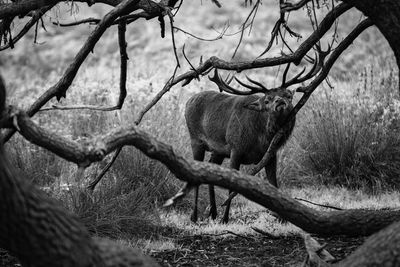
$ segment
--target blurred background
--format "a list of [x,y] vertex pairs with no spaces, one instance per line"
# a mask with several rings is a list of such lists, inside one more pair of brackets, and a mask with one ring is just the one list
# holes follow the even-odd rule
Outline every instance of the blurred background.
[[[330,199],[342,205],[345,198],[368,196],[372,198],[393,192],[400,186],[400,138],[397,133],[400,125],[398,70],[390,47],[376,28],[372,27],[364,32],[337,61],[329,76],[329,84],[324,82],[297,116],[297,122],[293,135],[279,154],[278,179],[283,191],[317,200]],[[133,147],[124,147],[121,154],[91,197],[67,187],[76,174],[76,166],[34,145],[15,134],[6,147],[13,163],[35,183],[57,199],[66,207],[78,214],[91,231],[99,235],[118,238],[150,250],[148,239],[155,236],[160,226],[177,226],[183,219],[187,226],[192,197],[184,199],[173,211],[161,209],[162,203],[176,192],[182,184],[161,163],[151,160]],[[176,65],[168,22],[165,38],[161,38],[158,20],[139,20],[127,26],[128,74],[127,86],[128,96],[122,110],[110,112],[78,110],[74,111],[43,111],[34,116],[34,120],[49,129],[75,140],[104,134],[117,127],[132,124],[140,111],[164,85],[172,74]],[[71,62],[95,26],[87,24],[69,27],[56,26],[53,22],[67,23],[89,17],[102,18],[111,8],[97,3],[91,7],[71,1],[55,7],[44,17],[45,30],[39,26],[36,44],[33,29],[13,49],[0,52],[0,67],[7,84],[9,104],[25,108],[57,81]],[[175,26],[203,38],[214,39],[229,25],[224,37],[213,42],[202,41],[180,31],[174,32],[181,66],[178,75],[191,69],[182,54],[182,46],[193,67],[212,56],[230,60],[240,38],[240,27],[253,7],[243,5],[243,1],[221,1],[223,8],[218,8],[210,1],[185,1],[175,18]],[[105,33],[85,62],[60,105],[91,105],[112,106],[116,104],[119,92],[119,51],[116,25]],[[183,116],[185,103],[191,95],[204,90],[218,90],[206,77],[199,81],[195,80],[185,87],[175,86],[144,118],[140,126],[161,140],[174,146],[177,152],[191,158],[189,139]],[[264,1],[260,7],[250,33],[248,29],[233,61],[256,59],[264,50],[269,41],[272,28],[279,17],[278,1]],[[312,27],[305,8],[289,15],[289,27],[302,35],[302,39],[293,38],[286,33],[289,45],[294,49],[312,33]],[[284,67],[274,67],[247,71],[236,75],[242,79],[246,74],[270,87],[279,86]],[[362,14],[350,9],[338,22],[337,41],[342,40],[363,18]],[[103,162],[94,164],[85,171],[85,182],[97,176],[110,157]],[[280,41],[263,57],[280,56],[283,47]],[[299,72],[307,63],[303,61],[299,66],[291,66],[289,76]],[[252,205],[242,198],[235,202],[241,215],[243,206]],[[332,30],[321,43],[325,51],[333,34]],[[207,209],[207,194],[203,191],[201,197],[202,209]],[[389,200],[382,198],[386,205],[398,201],[400,195],[396,194]],[[325,6],[318,10],[319,21],[329,10]],[[221,202],[227,194],[225,190],[218,190],[218,198]],[[19,25],[14,25],[16,31],[25,25],[22,20]],[[224,77],[229,73],[221,71]],[[49,105],[57,103],[53,99]]]

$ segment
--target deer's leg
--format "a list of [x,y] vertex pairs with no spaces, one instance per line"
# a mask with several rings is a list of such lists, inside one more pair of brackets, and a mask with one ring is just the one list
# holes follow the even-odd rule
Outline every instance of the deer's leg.
[[267,165],[266,164],[265,169],[266,177],[270,184],[271,184],[278,188],[276,173],[277,169],[277,158],[276,153],[271,159]]
[[[192,150],[194,159],[199,161],[203,161],[204,159],[205,153],[205,149],[203,145],[198,143],[192,142]],[[196,186],[194,192],[194,202],[193,211],[191,217],[191,221],[193,222],[197,222],[198,216],[198,200],[199,186]]]
[[[210,204],[210,208],[209,217],[210,215],[212,219],[215,219],[217,216],[217,211],[215,197],[214,185],[209,185],[209,190]],[[210,162],[216,164],[221,165],[224,159],[224,157],[218,154],[214,153],[212,153],[210,160]]]
[[[240,156],[236,153],[232,151],[231,154],[231,156],[230,167],[234,169],[239,170],[240,168]],[[232,199],[228,199],[223,217],[221,221],[221,223],[228,223],[229,219],[229,211]],[[230,189],[229,191],[228,198],[232,191]]]

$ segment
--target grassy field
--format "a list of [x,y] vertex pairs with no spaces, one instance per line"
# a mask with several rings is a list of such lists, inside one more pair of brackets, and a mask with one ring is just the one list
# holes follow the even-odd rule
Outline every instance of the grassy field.
[[[332,71],[329,80],[333,88],[323,83],[298,116],[296,128],[289,142],[279,153],[278,177],[282,190],[292,196],[344,208],[378,208],[395,207],[399,200],[400,138],[397,134],[400,126],[400,104],[398,91],[397,68],[391,50],[377,29],[371,28],[360,36],[338,61]],[[182,184],[163,165],[148,158],[134,148],[125,148],[92,197],[73,190],[65,190],[65,186],[74,179],[77,167],[16,136],[6,146],[15,166],[40,186],[48,188],[49,195],[61,200],[62,204],[77,213],[92,232],[98,235],[111,237],[141,248],[155,256],[161,251],[184,251],[186,244],[179,241],[182,237],[204,235],[216,240],[220,238],[257,235],[251,227],[261,228],[277,236],[300,235],[301,230],[289,224],[280,224],[263,208],[241,197],[234,201],[231,223],[224,225],[204,219],[198,224],[191,223],[189,219],[191,196],[185,199],[174,208],[167,210],[161,208],[163,202],[174,194]],[[128,26],[127,38],[129,59],[128,68],[128,97],[122,110],[113,112],[77,111],[48,111],[37,114],[33,119],[42,125],[74,140],[106,133],[116,127],[133,123],[139,112],[163,86],[173,72],[175,65],[171,36],[168,30],[165,38],[161,39],[158,21],[139,21]],[[38,44],[33,44],[33,32],[18,43],[14,50],[0,52],[0,66],[7,83],[10,104],[27,107],[42,93],[57,81],[94,27],[86,25],[64,28],[49,24],[54,21],[69,22],[82,18],[103,16],[109,9],[103,6],[86,7],[72,2],[58,7],[46,16],[47,32],[39,29]],[[196,35],[212,39],[229,22],[228,36],[213,42],[203,42],[181,32],[175,32],[178,51],[185,45],[185,52],[193,65],[213,55],[229,60],[239,40],[239,35],[229,35],[238,31],[241,23],[246,17],[251,7],[243,7],[240,1],[222,1],[223,8],[218,9],[209,1],[192,1],[184,3],[175,20],[175,25]],[[117,102],[119,78],[119,55],[116,28],[111,28],[97,45],[82,67],[61,105],[88,104],[110,106]],[[146,115],[140,126],[163,141],[173,145],[179,153],[191,158],[188,135],[183,116],[184,103],[194,93],[204,90],[217,90],[206,77],[183,88],[176,86]],[[246,34],[234,60],[257,58],[269,40],[269,34],[279,15],[276,1],[264,1],[250,34]],[[279,84],[282,68],[268,68],[245,73],[271,87]],[[306,38],[311,31],[305,9],[290,18],[289,24]],[[339,24],[340,39],[355,26],[362,16],[352,10]],[[85,173],[85,182],[95,177],[105,165],[103,161],[88,168]],[[201,214],[207,210],[207,193],[202,189],[200,204]],[[191,68],[179,51],[182,73]],[[279,43],[266,56],[278,56],[282,47]],[[216,193],[220,204],[227,192],[221,189]],[[300,44],[292,37],[288,43],[295,48]],[[299,71],[299,67],[291,71],[291,75]]]

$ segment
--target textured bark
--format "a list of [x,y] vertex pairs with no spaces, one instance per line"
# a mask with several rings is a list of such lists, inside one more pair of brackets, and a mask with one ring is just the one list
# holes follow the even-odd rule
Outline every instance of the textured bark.
[[217,185],[235,191],[277,213],[282,217],[308,232],[323,235],[337,235],[342,234],[352,236],[371,234],[400,219],[400,211],[380,210],[368,210],[318,211],[310,208],[296,201],[289,196],[279,191],[263,179],[241,173],[241,172],[207,163],[189,160],[176,153],[171,146],[159,141],[136,126],[126,127],[115,129],[103,136],[98,136],[81,144],[41,128],[36,124],[25,113],[21,112],[16,116],[20,132],[26,139],[68,160],[84,166],[88,165],[94,161],[99,161],[117,148],[126,145],[133,145],[150,157],[158,160],[165,164],[174,174],[178,179],[194,184],[204,183]]
[[353,253],[348,257],[336,265],[337,266],[362,267],[367,266],[394,266],[400,266],[400,222],[396,222],[378,233],[375,234],[366,240],[362,246],[361,246]]
[[393,51],[395,55],[398,67],[400,64],[400,0],[342,0],[342,1],[352,5],[369,17],[381,32],[387,40]]
[[[120,246],[109,240],[103,239],[92,239],[85,227],[81,224],[76,216],[68,212],[46,196],[43,192],[31,185],[12,168],[5,155],[1,143],[0,146],[0,247],[6,249],[19,258],[23,266],[94,266],[157,266],[156,262],[133,249]],[[3,83],[0,79],[0,104],[4,107],[5,96]],[[4,114],[1,107],[0,114]]]
[[1,151],[0,158],[0,246],[14,254],[25,266],[151,266],[157,266],[158,264],[138,251],[128,247],[124,247],[106,239],[92,239],[87,231],[75,215],[68,212],[44,195],[41,191],[30,185],[16,174]]

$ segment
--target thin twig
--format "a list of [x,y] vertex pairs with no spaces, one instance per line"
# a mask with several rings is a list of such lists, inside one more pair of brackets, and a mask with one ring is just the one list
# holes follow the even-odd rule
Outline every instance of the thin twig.
[[85,18],[87,19],[78,20],[74,22],[67,23],[53,22],[53,26],[54,25],[62,27],[66,27],[75,26],[87,23],[90,24],[94,25],[99,23],[102,20],[95,18]]
[[318,206],[332,209],[337,210],[344,210],[344,209],[337,207],[334,206],[321,204],[317,203],[304,199],[296,197],[294,199],[308,203]]
[[218,40],[223,38],[223,37],[225,33],[229,27],[229,25],[223,28],[221,33],[216,37],[214,38],[208,39],[201,37],[200,37],[189,32],[180,28],[175,26],[173,27],[174,29],[182,32],[196,39],[201,41],[205,41],[209,42]]
[[272,239],[275,240],[279,239],[279,237],[271,234],[261,229],[255,227],[251,227],[251,229],[260,234],[267,237],[268,239]]
[[126,20],[124,19],[119,22],[118,29],[118,39],[120,51],[120,92],[117,104],[116,106],[120,109],[121,109],[124,103],[124,101],[127,95],[126,83],[127,77],[127,62],[129,59],[127,52],[127,44],[125,34],[126,36]]
[[135,124],[138,125],[141,121],[146,113],[166,94],[171,88],[174,84],[178,83],[179,80],[184,80],[182,79],[176,79],[175,77],[179,66],[177,64],[172,75],[166,83],[163,88],[151,101],[151,102],[146,105],[140,112],[137,119],[135,120]]
[[170,24],[171,33],[173,48],[173,50],[177,64],[177,68],[180,68],[180,64],[179,59],[177,52],[175,37],[173,20],[173,16],[170,10],[168,10],[166,11],[169,18]]
[[[239,71],[264,67],[275,66],[292,62],[297,65],[298,65],[303,58],[318,40],[319,36],[323,36],[331,27],[338,16],[339,16],[351,8],[351,5],[345,3],[341,3],[326,15],[317,29],[318,33],[315,32],[308,37],[292,55],[284,55],[279,57],[258,59],[240,62],[228,62],[216,57],[212,57],[200,64],[196,71],[192,70],[180,75],[173,79],[170,78],[159,93],[152,99],[150,103],[141,110],[135,122],[139,123],[147,112],[161,99],[163,95],[171,89],[171,87],[180,82],[183,82],[182,86],[189,84],[193,79],[197,78],[199,74],[204,75],[214,68]],[[177,71],[177,67],[174,72],[175,73]]]
[[122,147],[120,147],[116,149],[114,154],[111,159],[107,164],[102,170],[100,174],[92,181],[91,181],[87,187],[90,191],[94,191],[94,190],[96,186],[107,172],[111,167],[118,157],[121,151],[122,151]]
[[231,58],[232,59],[234,58],[242,42],[244,34],[245,29],[249,26],[245,26],[254,12],[253,18],[249,24],[247,25],[250,25],[249,35],[250,34],[252,27],[252,23],[253,23],[261,0],[257,0],[257,1],[251,11],[248,15],[244,22],[242,23],[241,28],[242,28],[241,31],[240,38],[237,45]]
[[[330,57],[322,67],[319,74],[315,78],[309,85],[297,88],[296,92],[303,92],[304,94],[283,122],[281,127],[275,134],[272,140],[269,145],[268,149],[259,163],[250,170],[249,174],[254,176],[256,174],[270,161],[273,155],[275,155],[279,147],[279,144],[281,139],[285,133],[285,129],[284,128],[290,121],[294,119],[299,110],[303,107],[308,100],[311,95],[314,91],[325,79],[329,73],[331,68],[343,51],[347,49],[348,47],[364,30],[373,25],[373,22],[369,19],[365,19],[344,39],[332,53]],[[233,199],[237,194],[236,192],[232,192],[227,199],[222,205]]]
[[68,106],[56,105],[52,105],[52,107],[43,108],[38,111],[39,112],[51,111],[58,110],[64,110],[62,111],[71,110],[82,110],[101,111],[113,111],[121,109],[117,106],[108,107],[91,105],[74,105]]

